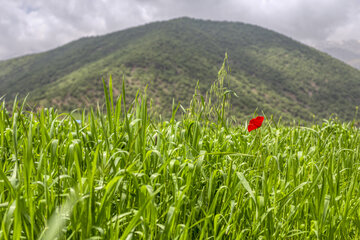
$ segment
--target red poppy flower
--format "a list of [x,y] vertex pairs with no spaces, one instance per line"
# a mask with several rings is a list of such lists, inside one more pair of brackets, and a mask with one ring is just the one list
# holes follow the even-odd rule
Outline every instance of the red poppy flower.
[[248,130],[249,132],[258,128],[261,126],[264,119],[264,117],[263,116],[259,116],[255,118],[250,120],[248,127]]

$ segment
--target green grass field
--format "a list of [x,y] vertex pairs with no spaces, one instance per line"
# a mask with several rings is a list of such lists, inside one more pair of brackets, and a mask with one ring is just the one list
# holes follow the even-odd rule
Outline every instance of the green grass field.
[[[173,118],[164,121],[156,115],[149,114],[149,102],[145,94],[139,94],[131,104],[125,104],[125,87],[120,97],[114,101],[112,94],[112,81],[105,89],[106,105],[93,111],[70,114],[60,114],[53,109],[45,109],[35,112],[28,112],[15,102],[13,110],[7,111],[3,102],[0,112],[0,214],[1,225],[0,239],[336,239],[360,239],[359,187],[360,151],[360,134],[353,122],[343,123],[336,120],[328,120],[314,126],[286,125],[266,118],[261,127],[249,133],[245,122],[235,124],[226,118],[226,93],[221,88],[221,81],[212,88],[213,95],[220,97],[220,101],[209,102],[195,95],[188,110],[173,105]],[[175,117],[175,111],[182,111],[181,117]],[[73,116],[79,116],[80,124]]]

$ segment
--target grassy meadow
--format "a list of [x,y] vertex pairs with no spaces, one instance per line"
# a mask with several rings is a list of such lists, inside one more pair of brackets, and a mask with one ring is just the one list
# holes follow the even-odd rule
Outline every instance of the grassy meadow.
[[235,123],[231,121],[226,112],[230,92],[223,88],[224,76],[220,70],[218,79],[206,98],[195,94],[189,108],[173,104],[173,118],[161,119],[157,114],[150,114],[150,102],[145,93],[137,95],[133,102],[124,101],[126,94],[124,84],[119,98],[114,99],[111,79],[104,87],[106,105],[93,110],[71,113],[59,113],[52,108],[35,111],[24,111],[24,105],[15,101],[13,110],[7,110],[3,101],[0,111],[0,239],[269,239],[360,239],[360,190],[359,179],[360,157],[360,133],[353,122],[345,123],[332,119],[324,121],[320,124],[307,126],[283,124],[267,117],[261,127],[249,133],[246,122]]

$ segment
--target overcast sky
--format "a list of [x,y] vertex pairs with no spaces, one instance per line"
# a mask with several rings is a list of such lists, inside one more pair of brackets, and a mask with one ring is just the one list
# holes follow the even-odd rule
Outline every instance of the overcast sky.
[[325,41],[341,41],[353,39],[360,40],[360,0],[0,0],[0,60],[51,49],[84,36],[100,35],[158,20],[165,20],[185,16],[206,19],[239,21],[259,25],[277,31],[293,38],[309,44],[321,43]]

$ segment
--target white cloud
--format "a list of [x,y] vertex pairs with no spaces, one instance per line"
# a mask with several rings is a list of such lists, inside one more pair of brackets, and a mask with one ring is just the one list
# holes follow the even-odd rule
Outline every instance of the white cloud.
[[99,35],[157,20],[164,20],[182,16],[187,16],[206,19],[240,21],[260,25],[280,32],[296,39],[309,43],[328,40],[337,41],[352,39],[360,39],[360,2],[356,0],[289,0],[285,1],[279,0],[197,0],[67,0],[0,0],[0,59],[4,59],[25,54],[47,50],[84,36]]

